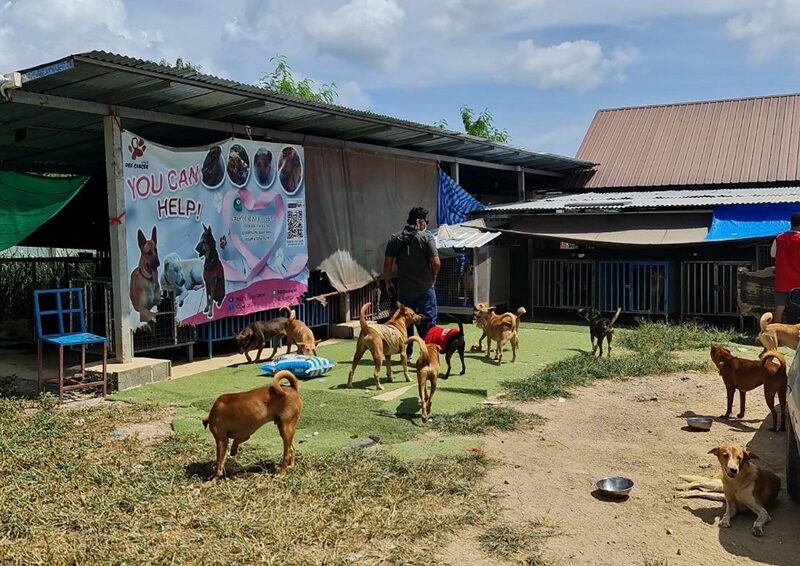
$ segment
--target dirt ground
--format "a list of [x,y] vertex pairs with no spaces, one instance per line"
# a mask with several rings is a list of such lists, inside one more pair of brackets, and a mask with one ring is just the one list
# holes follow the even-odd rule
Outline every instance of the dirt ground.
[[[702,566],[767,564],[781,566],[800,565],[800,505],[792,503],[785,491],[784,457],[786,434],[768,431],[771,421],[762,420],[769,414],[760,389],[748,394],[747,412],[743,421],[715,422],[709,432],[689,432],[682,417],[690,414],[717,416],[724,412],[725,394],[720,378],[714,374],[689,374],[644,378],[621,382],[605,382],[578,390],[573,398],[524,405],[523,409],[547,417],[547,423],[537,430],[499,435],[487,439],[486,454],[503,462],[488,477],[492,490],[503,495],[504,521],[546,518],[557,525],[560,534],[542,543],[546,564],[583,566],[659,564]],[[763,539],[750,534],[755,515],[744,513],[735,518],[730,529],[718,528],[723,502],[674,498],[679,474],[712,475],[720,468],[708,450],[725,439],[746,443],[765,465],[780,475],[784,485]],[[474,532],[464,532],[443,550],[441,558],[451,565],[498,564],[479,551]],[[636,484],[629,500],[612,503],[593,495],[594,482],[601,477],[620,474],[632,478]]]

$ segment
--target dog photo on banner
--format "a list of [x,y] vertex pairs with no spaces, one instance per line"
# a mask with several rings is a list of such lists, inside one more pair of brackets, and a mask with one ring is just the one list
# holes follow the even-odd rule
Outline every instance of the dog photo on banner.
[[123,180],[124,184],[131,322],[134,328],[153,322],[163,293],[174,293],[178,321],[187,324],[199,324],[228,316],[242,315],[295,303],[307,291],[308,265],[303,147],[235,139],[204,147],[180,149],[161,146],[126,131],[123,135]]

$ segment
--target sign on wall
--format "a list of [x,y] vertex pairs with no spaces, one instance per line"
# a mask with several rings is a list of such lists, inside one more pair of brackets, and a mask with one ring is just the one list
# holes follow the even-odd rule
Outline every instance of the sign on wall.
[[125,130],[122,134],[128,265],[130,280],[130,317],[134,328],[153,321],[163,291],[175,292],[178,319],[184,324],[200,324],[228,316],[241,315],[295,303],[307,289],[308,269],[303,147],[234,139],[206,147],[181,149],[160,146]]

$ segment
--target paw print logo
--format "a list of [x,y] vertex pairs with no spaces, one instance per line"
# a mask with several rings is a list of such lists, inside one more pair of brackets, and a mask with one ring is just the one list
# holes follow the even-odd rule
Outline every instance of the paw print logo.
[[216,192],[214,196],[214,206],[217,212],[217,213],[221,213],[221,211],[223,203],[223,195],[218,192]]
[[133,137],[128,147],[131,157],[131,159],[135,161],[138,158],[143,156],[146,148],[145,142],[142,138],[138,137]]
[[221,249],[223,250],[226,248],[227,244],[227,239],[225,235],[224,235],[220,237],[219,244]]

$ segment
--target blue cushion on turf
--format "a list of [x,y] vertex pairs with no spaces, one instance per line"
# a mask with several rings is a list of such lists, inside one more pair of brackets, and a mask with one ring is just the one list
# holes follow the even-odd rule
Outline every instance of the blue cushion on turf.
[[272,376],[279,371],[283,370],[287,370],[293,373],[298,379],[302,379],[321,376],[330,371],[335,365],[331,360],[313,356],[294,354],[286,354],[276,358],[271,361],[261,365],[260,368],[267,376]]

